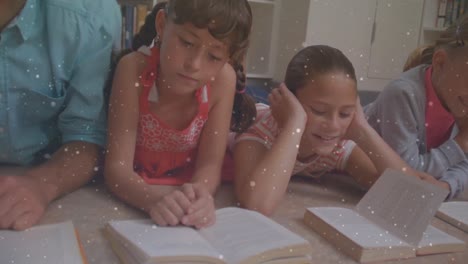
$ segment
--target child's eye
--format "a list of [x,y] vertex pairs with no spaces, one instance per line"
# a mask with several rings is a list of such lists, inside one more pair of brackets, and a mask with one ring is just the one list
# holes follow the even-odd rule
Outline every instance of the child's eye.
[[215,61],[216,62],[221,61],[221,58],[218,57],[211,54],[209,54],[209,58],[211,61]]
[[347,118],[351,116],[351,113],[341,113],[339,114],[341,118]]
[[311,112],[317,115],[325,115],[326,113],[325,111],[321,111],[317,109],[315,109],[311,107],[310,108]]
[[194,46],[194,44],[182,38],[179,38],[181,43],[185,46],[185,47],[190,48]]

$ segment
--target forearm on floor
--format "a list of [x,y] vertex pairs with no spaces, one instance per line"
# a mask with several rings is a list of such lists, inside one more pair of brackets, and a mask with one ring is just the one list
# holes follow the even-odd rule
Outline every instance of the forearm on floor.
[[279,134],[271,148],[267,151],[265,155],[255,167],[251,173],[248,181],[246,181],[237,189],[238,196],[243,206],[257,210],[267,215],[271,214],[273,210],[282,198],[286,190],[292,174],[298,151],[298,148],[302,134],[293,134],[291,130],[284,130]]
[[131,169],[118,168],[116,169],[107,169],[105,175],[107,186],[113,194],[128,204],[148,213],[152,205],[156,204],[159,200],[167,194],[179,188],[179,186],[159,185],[150,185],[145,182],[141,176],[140,176]]
[[362,130],[361,136],[357,141],[356,139],[356,144],[365,152],[374,165],[380,175],[385,169],[390,168],[402,171],[415,176],[419,177],[417,172],[413,169],[391,148],[379,135],[376,131],[369,127]]
[[63,145],[59,150],[55,152],[51,159],[44,163],[28,170],[23,175],[37,179],[42,185],[43,189],[47,196],[50,202],[65,194],[73,191],[87,183],[99,170],[102,160],[101,149],[97,145],[90,143],[75,141]]

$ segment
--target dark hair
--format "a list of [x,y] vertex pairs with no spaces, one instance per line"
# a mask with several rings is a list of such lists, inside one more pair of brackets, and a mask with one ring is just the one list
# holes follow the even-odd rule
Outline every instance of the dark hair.
[[468,40],[468,15],[466,14],[461,16],[458,20],[445,30],[433,45],[428,45],[419,47],[410,54],[405,64],[403,71],[405,71],[420,65],[423,64],[431,64],[433,55],[436,50],[441,48],[446,50],[450,54],[452,54],[461,47],[465,47],[465,40]]
[[320,75],[330,73],[343,73],[356,82],[356,77],[354,67],[347,57],[338,49],[324,45],[313,45],[315,46],[310,46],[303,49],[295,55],[289,63],[286,72],[285,79],[285,83],[289,90],[290,90],[295,94],[297,90],[305,86],[307,82],[315,78]]
[[146,18],[144,24],[138,33],[134,37],[131,49],[136,50],[143,45],[150,45],[157,34],[155,26],[155,21],[157,13],[161,10],[165,11],[169,19],[177,24],[191,23],[198,28],[207,28],[211,35],[215,38],[228,44],[229,49],[230,63],[236,73],[237,78],[236,85],[236,93],[234,101],[231,124],[231,130],[237,132],[243,132],[252,124],[256,116],[256,112],[254,100],[249,95],[245,93],[246,81],[246,76],[242,65],[248,48],[250,32],[252,24],[252,14],[250,6],[247,0],[167,0],[169,1],[156,4],[151,12]]

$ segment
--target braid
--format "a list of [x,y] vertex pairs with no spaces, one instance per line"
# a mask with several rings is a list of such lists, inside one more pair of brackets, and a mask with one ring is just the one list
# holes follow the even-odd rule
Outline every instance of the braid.
[[146,16],[144,25],[143,25],[138,33],[134,36],[132,44],[132,49],[134,50],[138,50],[141,46],[146,45],[146,46],[150,45],[157,34],[155,26],[155,22],[156,16],[159,10],[165,9],[166,5],[166,2],[162,2],[155,5],[152,10],[151,13]]
[[145,22],[138,33],[134,36],[131,49],[125,49],[116,54],[112,55],[110,67],[104,90],[104,97],[106,101],[105,103],[108,107],[109,103],[109,100],[114,78],[115,71],[119,62],[121,58],[128,54],[144,45],[150,45],[153,40],[156,36],[155,19],[158,11],[165,8],[166,4],[165,2],[156,4],[150,14],[149,13],[145,19]]
[[236,73],[236,94],[234,99],[234,103],[232,115],[231,126],[231,130],[235,132],[239,133],[243,132],[249,128],[255,120],[256,114],[255,102],[251,96],[245,93],[246,85],[246,76],[242,64],[237,62],[232,65]]

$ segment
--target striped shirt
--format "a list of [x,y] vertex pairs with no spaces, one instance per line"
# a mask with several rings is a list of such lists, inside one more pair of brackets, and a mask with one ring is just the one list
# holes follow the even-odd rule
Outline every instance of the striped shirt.
[[[348,140],[341,140],[329,155],[315,155],[306,162],[301,162],[296,160],[293,171],[293,175],[296,174],[313,177],[319,177],[325,173],[335,170],[340,171],[344,171],[348,159],[353,149],[356,144],[352,141]],[[271,149],[274,142],[279,133],[279,130],[276,122],[271,113],[269,106],[261,103],[257,104],[256,103],[257,115],[255,123],[244,133],[238,135],[235,140],[235,143],[245,140],[256,141],[264,145],[267,149]]]

